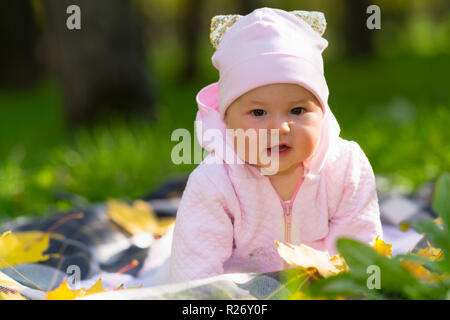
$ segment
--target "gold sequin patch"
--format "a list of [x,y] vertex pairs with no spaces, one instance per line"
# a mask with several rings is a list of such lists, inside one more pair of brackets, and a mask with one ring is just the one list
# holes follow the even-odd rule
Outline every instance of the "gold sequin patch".
[[[242,15],[236,14],[232,14],[228,15],[218,15],[214,16],[211,20],[210,33],[210,39],[211,43],[215,49],[217,48],[226,31],[239,19],[243,16]],[[324,14],[322,12],[314,11],[309,11],[295,10],[289,12],[291,13],[307,22],[319,35],[323,35],[325,31],[326,27],[326,22]]]

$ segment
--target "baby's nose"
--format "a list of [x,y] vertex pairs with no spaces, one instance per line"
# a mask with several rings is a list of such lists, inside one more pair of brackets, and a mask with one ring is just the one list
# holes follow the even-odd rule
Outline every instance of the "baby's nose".
[[291,131],[291,129],[289,121],[280,121],[273,126],[271,130],[269,130],[269,139],[276,140],[278,136],[289,134]]
[[288,121],[282,121],[280,128],[280,131],[286,132],[290,132],[290,126]]
[[276,129],[278,129],[280,134],[285,134],[290,132],[291,130],[289,121],[285,120],[280,120],[276,122],[273,128]]

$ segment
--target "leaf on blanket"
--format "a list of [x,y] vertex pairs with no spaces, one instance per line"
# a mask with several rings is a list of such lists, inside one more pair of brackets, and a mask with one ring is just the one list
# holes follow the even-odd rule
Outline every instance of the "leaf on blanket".
[[132,289],[138,289],[143,287],[143,284],[142,284],[137,287],[127,287],[125,288],[124,284],[122,284],[115,289],[112,290],[115,291],[121,290]]
[[60,286],[52,291],[48,292],[45,299],[48,300],[72,300],[86,295],[86,291],[84,289],[74,290],[70,289],[70,288],[67,283],[66,279],[64,279]]
[[415,278],[429,282],[437,282],[442,280],[446,278],[436,273],[434,273],[427,269],[420,263],[412,261],[405,260],[401,260],[400,263],[401,266],[409,271],[411,275],[413,275]]
[[[47,293],[46,300],[71,300],[86,296],[93,294],[101,293],[110,291],[104,289],[101,278],[100,277],[96,283],[93,286],[86,290],[85,289],[73,290],[68,286],[66,279],[65,278],[59,287]],[[111,291],[133,289],[138,288],[142,288],[142,285],[138,287],[127,287],[126,289],[122,283],[121,285]]]
[[25,263],[32,263],[47,260],[51,255],[45,255],[42,253],[48,249],[50,234],[37,231],[28,231],[26,232],[4,233],[0,239],[0,269],[13,265]]
[[103,286],[101,278],[99,278],[97,282],[90,288],[86,291],[86,295],[93,294],[97,293],[106,292],[106,291]]
[[0,237],[0,239],[4,238],[5,236],[11,233],[10,229],[9,231],[4,232]]
[[378,254],[391,258],[392,252],[392,245],[385,242],[377,237],[373,246],[372,247]]
[[[429,282],[436,282],[445,280],[449,279],[449,275],[444,273],[442,275],[432,272],[423,266],[423,264],[418,262],[410,261],[403,259],[400,263],[402,267],[408,270],[415,278],[423,280]],[[419,249],[416,255],[420,257],[428,259],[432,261],[436,261],[442,259],[444,255],[442,250],[434,247],[427,241],[428,246],[427,248]]]
[[417,254],[422,257],[427,258],[433,261],[435,261],[439,260],[443,258],[443,252],[442,250],[438,248],[432,247],[430,243],[428,241],[428,247],[423,249],[418,250]]
[[316,268],[320,275],[327,277],[337,274],[347,269],[346,265],[342,258],[338,255],[331,258],[327,252],[320,251],[303,244],[297,246],[287,243],[285,244],[281,242],[275,241],[279,255],[289,264],[299,266],[305,268],[309,268],[311,267]]
[[27,299],[19,293],[17,292],[6,292],[0,291],[0,301],[3,300],[29,300]]
[[92,294],[106,292],[106,291],[103,287],[102,282],[100,277],[99,280],[91,287],[87,290],[83,289],[76,290],[72,290],[68,285],[65,278],[59,287],[47,293],[46,300],[71,300],[82,297]]
[[107,207],[107,214],[112,220],[133,235],[135,235],[147,231],[151,232],[154,236],[161,236],[165,234],[170,226],[174,223],[175,218],[171,217],[167,218],[158,218],[153,209],[149,203],[141,200],[134,201],[132,206],[116,200],[109,200]]

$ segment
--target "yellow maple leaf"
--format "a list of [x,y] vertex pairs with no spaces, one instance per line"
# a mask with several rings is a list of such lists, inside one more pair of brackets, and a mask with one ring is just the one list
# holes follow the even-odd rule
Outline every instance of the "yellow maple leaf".
[[422,257],[427,258],[434,261],[439,260],[442,258],[443,258],[443,252],[441,249],[430,246],[432,245],[428,242],[427,241],[428,247],[423,249],[418,250],[417,254]]
[[21,293],[15,292],[13,293],[5,292],[0,291],[0,301],[3,300],[29,300],[20,294]]
[[52,291],[48,292],[45,299],[48,300],[72,300],[83,296],[87,293],[84,289],[74,290],[70,289],[70,288],[67,283],[66,279],[64,279],[60,286],[55,289]]
[[430,271],[424,267],[418,262],[411,261],[407,260],[403,260],[401,261],[400,262],[401,266],[408,270],[415,278],[429,282],[436,282],[441,280],[441,277],[437,274]]
[[162,218],[158,218],[153,209],[149,203],[141,200],[134,201],[132,206],[116,200],[109,200],[107,206],[107,214],[113,221],[122,227],[131,234],[134,235],[147,231],[151,232],[154,236],[161,236],[165,234],[167,230],[175,221],[175,217]]
[[62,283],[55,289],[52,291],[48,292],[46,296],[46,300],[71,300],[93,294],[105,292],[108,291],[103,288],[101,277],[99,278],[95,284],[87,290],[83,289],[73,290],[68,286],[66,279],[64,279]]
[[103,286],[101,278],[99,278],[97,282],[90,288],[86,291],[86,295],[93,294],[97,293],[106,292],[106,291]]
[[21,295],[19,291],[24,287],[19,283],[2,272],[0,272],[0,286],[4,288],[0,288],[0,300],[28,300],[28,299]]
[[[86,290],[85,289],[73,290],[68,286],[66,279],[64,279],[62,283],[55,289],[52,291],[48,292],[46,296],[46,300],[71,300],[94,294],[106,292],[109,291],[104,289],[101,278],[99,278],[96,283]],[[122,284],[112,291],[131,289],[142,288],[142,284],[138,287],[131,287],[125,288],[123,284]]]
[[349,271],[349,267],[348,266],[345,262],[344,258],[338,253],[337,255],[333,256],[330,260],[334,265],[340,272]]
[[[433,272],[424,267],[422,263],[404,259],[400,262],[401,266],[408,270],[413,276],[419,279],[429,282],[433,282],[442,281],[446,280],[450,278],[448,274],[443,274],[441,275]],[[438,248],[432,247],[430,243],[427,240],[428,248],[419,249],[416,254],[412,254],[418,256],[434,261],[440,260],[444,255],[442,250]]]
[[378,254],[391,258],[392,252],[392,245],[390,244],[385,243],[382,239],[380,239],[377,237],[373,246],[372,247]]
[[279,255],[290,265],[299,266],[305,268],[314,268],[324,277],[328,277],[339,273],[347,269],[347,266],[341,257],[336,255],[332,259],[327,252],[320,251],[303,244],[297,246],[287,243],[285,244],[281,242],[275,241]]
[[113,289],[113,291],[125,290],[130,289],[135,289],[142,288],[143,286],[143,284],[142,284],[137,287],[125,287],[124,284],[120,284],[117,288]]
[[411,227],[411,223],[407,222],[401,222],[399,225],[399,229],[403,232],[408,231]]
[[0,236],[0,239],[4,238],[6,236],[12,232],[10,230],[5,232]]
[[124,284],[121,284],[116,288],[112,290],[115,291],[124,290],[125,289]]
[[0,239],[0,269],[22,263],[32,263],[46,260],[51,256],[42,254],[48,249],[50,234],[37,231],[28,231],[26,232],[17,232],[5,234],[5,232]]
[[329,300],[325,297],[315,297],[307,296],[304,292],[300,291],[297,291],[289,296],[288,296],[287,300]]

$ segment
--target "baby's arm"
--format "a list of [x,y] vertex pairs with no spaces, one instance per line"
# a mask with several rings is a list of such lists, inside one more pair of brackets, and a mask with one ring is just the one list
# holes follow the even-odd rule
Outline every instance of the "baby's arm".
[[190,174],[177,213],[173,236],[172,249],[170,261],[170,282],[181,282],[204,278],[224,273],[223,264],[231,255],[233,242],[233,227],[231,218],[225,211],[220,192],[216,185],[207,174],[203,168],[198,168]]
[[382,229],[374,174],[368,159],[359,145],[355,141],[350,141],[350,156],[344,177],[344,186],[343,193],[334,216],[330,219],[329,228],[329,233],[325,241],[326,248],[331,256],[337,253],[335,243],[338,238],[343,237],[352,238],[363,242],[372,245],[377,236],[382,237]]

